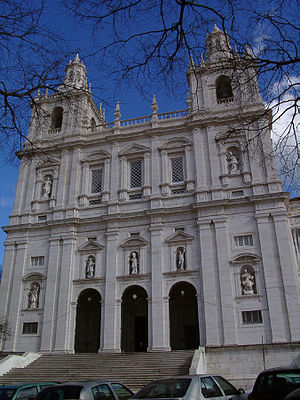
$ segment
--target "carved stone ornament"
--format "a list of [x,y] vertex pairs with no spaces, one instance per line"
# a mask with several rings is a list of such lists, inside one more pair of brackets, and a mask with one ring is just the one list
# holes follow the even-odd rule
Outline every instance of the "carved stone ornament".
[[137,251],[133,251],[130,253],[129,266],[129,271],[130,275],[137,275],[139,272],[139,254]]
[[39,306],[40,287],[39,283],[35,282],[31,285],[31,286],[30,290],[28,294],[28,308],[31,309],[37,309]]

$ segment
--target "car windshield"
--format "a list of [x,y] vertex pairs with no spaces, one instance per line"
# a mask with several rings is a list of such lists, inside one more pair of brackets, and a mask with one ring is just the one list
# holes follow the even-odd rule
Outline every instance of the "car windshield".
[[10,400],[13,396],[16,391],[16,389],[2,388],[0,388],[0,400]]
[[74,385],[70,386],[66,385],[67,386],[54,387],[48,388],[40,392],[37,398],[39,400],[56,400],[75,399],[79,399],[80,397],[80,393],[83,387]]
[[257,392],[267,392],[280,391],[289,392],[295,389],[300,388],[300,371],[282,371],[278,372],[273,372],[262,374],[258,379],[256,388]]
[[134,397],[137,398],[172,398],[183,397],[186,393],[191,382],[191,379],[186,378],[182,379],[172,379],[160,381],[152,382],[139,391]]

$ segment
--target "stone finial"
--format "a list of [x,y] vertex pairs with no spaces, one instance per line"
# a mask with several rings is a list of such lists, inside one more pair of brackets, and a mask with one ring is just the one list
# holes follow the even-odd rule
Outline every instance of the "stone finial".
[[195,66],[192,54],[189,54],[189,58],[190,60],[189,65],[189,69],[194,69],[195,67]]
[[200,55],[201,58],[200,61],[200,65],[201,67],[205,65],[205,62],[203,57],[203,53],[201,53],[201,57]]
[[152,110],[153,114],[156,114],[158,110],[158,107],[155,94],[153,95],[152,106]]
[[35,98],[35,99],[39,99],[40,97],[40,88],[38,88]]
[[120,119],[121,115],[119,101],[117,101],[116,107],[114,113],[115,119],[118,120]]
[[74,60],[74,63],[80,63],[80,61],[78,53],[76,53],[76,56]]
[[250,48],[248,44],[246,44],[245,47],[245,57],[248,57],[253,58],[253,56],[251,52]]

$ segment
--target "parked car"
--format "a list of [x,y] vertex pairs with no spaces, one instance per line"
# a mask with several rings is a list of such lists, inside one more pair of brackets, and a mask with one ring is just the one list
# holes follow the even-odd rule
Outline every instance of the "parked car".
[[48,387],[52,385],[55,385],[59,382],[38,382],[34,383],[28,383],[10,384],[0,385],[0,400],[23,400],[34,399],[41,390]]
[[253,387],[252,391],[247,398],[250,400],[284,400],[287,395],[295,390],[300,388],[300,368],[279,367],[262,371],[258,376]]
[[36,398],[36,400],[70,400],[68,399],[77,400],[127,400],[133,396],[133,392],[124,385],[118,382],[94,380],[95,381],[81,382],[67,382],[47,388],[41,391]]
[[167,379],[160,379],[151,382],[140,390],[137,394],[133,396],[131,400],[138,399],[149,399],[153,400],[158,399],[162,399],[166,400],[170,399],[174,400],[178,399],[183,400],[202,400],[206,399],[223,400],[243,400],[248,398],[243,389],[237,389],[229,382],[224,378],[220,376],[200,374],[199,375],[183,376],[174,377]]

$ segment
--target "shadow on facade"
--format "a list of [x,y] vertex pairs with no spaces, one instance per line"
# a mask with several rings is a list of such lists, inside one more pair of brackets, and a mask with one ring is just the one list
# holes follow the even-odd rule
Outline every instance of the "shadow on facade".
[[148,343],[148,306],[147,293],[141,286],[134,285],[125,290],[122,297],[121,316],[122,323],[121,332],[121,348],[122,352],[140,352],[147,351]]
[[169,298],[170,326],[170,340],[171,350],[181,350],[194,349],[199,347],[199,332],[198,317],[197,294],[194,286],[186,282],[180,282],[173,285],[170,291]]
[[101,296],[95,289],[85,289],[79,296],[77,304],[76,317],[75,344],[75,353],[97,353],[100,345],[100,334],[101,312]]

